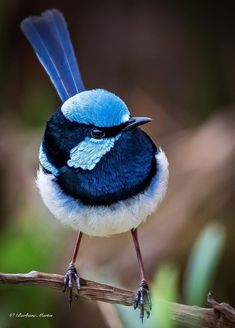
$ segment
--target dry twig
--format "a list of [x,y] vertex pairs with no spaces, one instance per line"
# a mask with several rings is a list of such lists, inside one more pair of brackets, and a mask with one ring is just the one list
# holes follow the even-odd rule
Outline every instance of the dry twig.
[[[221,328],[235,328],[235,310],[229,305],[225,303],[217,303],[212,297],[210,293],[208,296],[208,303],[212,308],[200,308],[200,307],[162,301],[158,302],[165,302],[172,316],[172,319],[181,327],[189,327],[212,328],[220,327]],[[88,298],[92,300],[101,301],[114,304],[121,304],[127,306],[132,306],[134,301],[134,292],[128,290],[115,287],[87,280],[81,278],[81,288],[80,295]],[[63,286],[63,276],[61,275],[32,271],[25,274],[12,274],[0,273],[0,284],[15,284],[36,285],[36,286],[62,290]]]

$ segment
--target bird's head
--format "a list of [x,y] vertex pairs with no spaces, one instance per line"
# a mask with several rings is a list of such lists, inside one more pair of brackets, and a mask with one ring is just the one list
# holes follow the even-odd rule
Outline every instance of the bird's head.
[[95,137],[107,137],[104,130],[120,127],[120,133],[123,129],[126,130],[130,130],[133,128],[151,121],[151,118],[134,118],[130,116],[130,113],[125,103],[117,96],[115,94],[103,89],[94,89],[79,93],[65,101],[61,108],[62,112],[67,119],[72,122],[76,122],[80,124],[91,125],[103,132],[99,134],[97,131],[97,136],[93,133]]
[[[130,131],[143,124],[150,122],[151,118],[141,117],[132,117],[125,103],[119,97],[112,93],[103,89],[94,89],[81,92],[65,101],[61,108],[61,111],[65,119],[62,125],[59,120],[57,125],[52,116],[53,124],[50,124],[50,119],[47,129],[51,130],[51,127],[57,129],[56,133],[57,139],[61,137],[61,143],[56,142],[60,147],[69,149],[69,158],[67,162],[68,167],[81,168],[87,170],[92,170],[105,154],[111,150],[124,132]],[[49,135],[53,135],[53,131],[47,131]]]
[[117,96],[112,93],[107,91],[103,89],[94,89],[79,93],[65,101],[61,109],[63,114],[69,121],[87,125],[92,125],[98,128],[106,128],[120,125],[125,123],[129,120],[130,116],[129,110],[124,102]]

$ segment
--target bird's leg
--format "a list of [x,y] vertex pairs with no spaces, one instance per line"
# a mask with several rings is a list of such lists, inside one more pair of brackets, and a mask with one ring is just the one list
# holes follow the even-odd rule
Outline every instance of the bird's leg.
[[131,231],[136,251],[137,257],[140,273],[141,283],[140,281],[140,286],[135,295],[134,309],[140,308],[140,318],[142,322],[143,322],[145,311],[148,319],[152,307],[150,293],[148,284],[145,278],[145,275],[143,262],[139,244],[137,232],[137,229],[132,229]]
[[80,290],[80,279],[77,271],[75,265],[79,248],[83,233],[81,232],[79,232],[77,238],[76,244],[74,250],[72,258],[67,271],[64,276],[64,287],[63,292],[65,292],[68,287],[69,291],[69,303],[71,307],[73,299],[73,293],[72,295],[73,289],[73,284],[75,284],[77,292],[78,291]]

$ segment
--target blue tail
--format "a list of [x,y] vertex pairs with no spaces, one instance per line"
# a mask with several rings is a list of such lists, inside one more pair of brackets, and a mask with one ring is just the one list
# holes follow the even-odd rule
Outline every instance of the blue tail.
[[27,38],[35,51],[41,63],[47,72],[59,95],[62,100],[63,101],[80,92],[85,90],[81,77],[66,23],[62,13],[55,9],[45,11],[41,16],[29,17],[23,20],[21,24],[21,28]]

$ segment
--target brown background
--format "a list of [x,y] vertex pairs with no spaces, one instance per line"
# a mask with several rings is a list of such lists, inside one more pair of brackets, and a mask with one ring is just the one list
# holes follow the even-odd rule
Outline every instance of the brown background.
[[[133,114],[154,117],[154,122],[144,128],[157,143],[163,147],[169,158],[171,175],[168,194],[160,208],[140,229],[140,237],[148,278],[152,279],[158,267],[167,261],[177,266],[180,276],[179,290],[180,301],[184,302],[184,282],[185,268],[193,245],[200,231],[211,221],[221,223],[226,229],[226,243],[211,289],[216,298],[230,303],[235,306],[235,271],[233,261],[235,253],[234,236],[235,226],[234,215],[235,177],[234,170],[235,148],[234,112],[235,92],[235,13],[232,1],[223,1],[219,5],[212,1],[51,1],[2,1],[0,5],[0,81],[1,108],[0,139],[0,271],[19,272],[33,269],[63,273],[66,268],[77,235],[53,219],[45,208],[37,192],[34,181],[38,164],[37,153],[45,122],[61,103],[53,87],[19,28],[20,21],[28,15],[37,15],[49,8],[58,8],[64,13],[70,29],[81,72],[87,89],[101,87],[114,92],[125,100]],[[80,327],[107,327],[95,303],[82,301],[70,311],[63,295],[28,289],[0,286],[0,317],[7,327],[30,327],[29,321],[9,320],[8,313],[20,311],[54,313],[53,320],[32,323],[41,327],[59,327],[72,326],[79,321]],[[138,282],[137,264],[130,235],[124,234],[106,238],[84,238],[78,265],[83,276],[105,281],[111,279],[129,288],[135,288]]]

